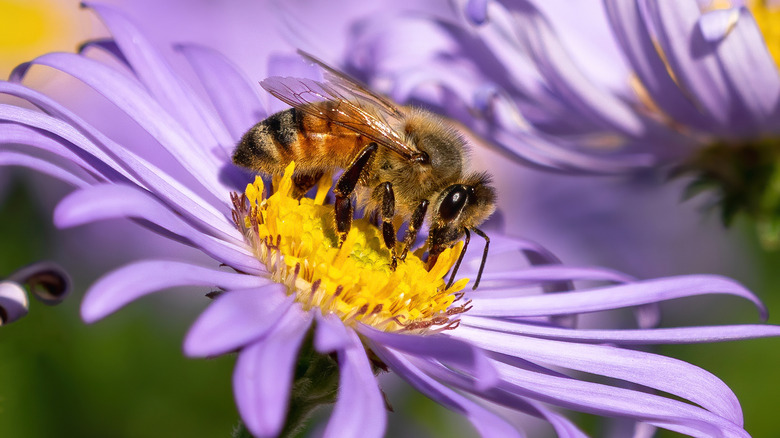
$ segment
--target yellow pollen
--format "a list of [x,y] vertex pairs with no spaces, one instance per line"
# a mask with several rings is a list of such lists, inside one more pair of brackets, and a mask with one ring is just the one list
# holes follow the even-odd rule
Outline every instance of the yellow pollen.
[[765,0],[753,0],[748,2],[748,6],[752,13],[761,31],[768,49],[775,62],[776,65],[780,66],[780,6],[768,4]]
[[234,219],[252,246],[258,259],[265,264],[274,281],[284,284],[290,294],[307,309],[319,308],[323,314],[334,313],[349,325],[360,322],[384,331],[426,332],[454,328],[459,322],[452,317],[469,310],[469,303],[454,305],[462,296],[460,292],[468,282],[467,278],[461,279],[448,288],[444,277],[456,261],[463,246],[462,242],[441,254],[429,272],[417,253],[408,255],[394,271],[389,268],[390,253],[385,247],[379,230],[366,219],[355,219],[343,244],[339,248],[334,228],[334,207],[324,202],[332,181],[329,174],[321,179],[314,199],[304,197],[297,201],[292,195],[293,162],[281,178],[276,178],[272,185],[278,188],[269,196],[260,177],[248,186],[243,196],[233,195]]

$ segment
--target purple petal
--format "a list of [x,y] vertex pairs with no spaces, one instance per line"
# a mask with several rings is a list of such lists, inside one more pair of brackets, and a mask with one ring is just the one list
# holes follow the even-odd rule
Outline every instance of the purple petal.
[[[0,120],[13,123],[3,123],[4,131],[1,135],[4,142],[18,141],[22,144],[29,145],[51,153],[73,162],[110,180],[117,181],[124,177],[131,181],[135,181],[128,173],[123,171],[121,166],[103,152],[92,142],[63,120],[28,109],[4,104],[0,104]],[[20,91],[24,88],[19,85],[0,81],[0,92],[7,92],[13,95],[20,95],[11,91],[15,88]],[[45,134],[54,134],[52,138]]]
[[452,410],[465,416],[474,426],[482,437],[508,438],[514,437],[519,438],[523,435],[503,419],[494,413],[463,396],[425,374],[401,354],[377,345],[372,345],[372,349],[382,361],[418,390],[438,403]]
[[645,129],[644,122],[628,105],[613,94],[600,88],[586,77],[570,57],[557,35],[538,10],[532,7],[515,8],[516,29],[529,47],[541,74],[555,91],[560,94],[568,104],[574,107],[582,117],[590,118],[601,127],[619,131],[632,136],[641,136]]
[[178,162],[218,199],[230,190],[219,181],[217,171],[222,163],[201,147],[197,147],[200,143],[135,81],[123,74],[97,61],[73,54],[65,53],[48,53],[16,68],[11,75],[12,80],[19,82],[32,64],[45,65],[64,72],[82,81],[97,91],[125,112],[164,147]]
[[22,153],[0,150],[0,166],[19,166],[26,167],[51,176],[71,185],[82,188],[89,187],[95,180],[89,176],[77,171],[77,169],[72,170],[45,160]]
[[727,294],[744,298],[754,303],[758,309],[762,319],[766,319],[767,313],[763,303],[751,292],[732,280],[722,277],[710,275],[689,275],[649,280],[626,284],[573,292],[564,292],[546,295],[522,296],[506,298],[482,298],[477,294],[472,294],[474,308],[469,313],[474,316],[502,316],[511,317],[544,316],[593,312],[627,307],[684,297],[708,294]]
[[216,356],[235,350],[260,338],[274,327],[294,301],[294,297],[286,295],[284,286],[275,284],[259,288],[240,290],[232,290],[221,294],[215,300],[199,317],[189,330],[184,343],[184,354],[193,357],[203,357]]
[[261,287],[272,282],[264,277],[214,270],[182,262],[155,260],[147,260],[127,265],[111,272],[94,283],[86,293],[81,308],[81,316],[88,324],[106,316],[132,301],[150,293],[178,286],[207,286],[225,289],[244,289]]
[[311,322],[310,312],[303,312],[297,303],[281,315],[281,319],[267,337],[243,349],[239,354],[233,376],[233,388],[237,406],[242,419],[251,433],[259,437],[275,437],[281,432],[289,403],[291,386],[296,365],[296,357],[302,341]]
[[487,19],[487,6],[488,0],[469,0],[465,7],[466,16],[471,19],[473,23],[478,25],[484,23]]
[[12,323],[23,317],[28,313],[29,303],[25,289],[15,282],[0,282],[0,326]]
[[731,8],[727,9],[719,9],[707,12],[702,14],[699,21],[700,30],[703,36],[707,41],[716,43],[721,41],[734,27],[737,23],[740,13],[738,8]]
[[250,86],[248,82],[235,66],[220,53],[208,48],[192,44],[176,46],[178,50],[185,56],[197,74],[222,120],[236,143],[250,127],[267,116],[259,98],[256,88]]
[[725,125],[730,124],[729,104],[730,100],[729,91],[721,72],[716,57],[705,55],[712,50],[711,44],[704,39],[697,30],[700,13],[698,5],[691,1],[675,1],[671,2],[647,2],[648,9],[653,25],[657,32],[659,46],[678,82],[689,95],[718,123]]
[[761,128],[773,113],[777,105],[780,94],[780,76],[774,60],[767,49],[763,35],[750,12],[745,8],[741,8],[735,12],[738,18],[735,27],[717,47],[717,52],[721,67],[732,90],[737,103],[735,111],[739,111],[742,117],[751,121],[747,126],[746,132],[753,135],[756,128]]
[[338,358],[340,370],[339,389],[335,406],[323,436],[327,438],[367,438],[384,436],[387,420],[384,399],[379,388],[364,348],[356,333],[348,331],[348,343],[345,348],[338,352]]
[[443,363],[457,368],[470,374],[480,389],[486,389],[496,384],[498,375],[490,365],[484,352],[468,343],[440,334],[423,336],[417,335],[406,335],[379,331],[365,325],[358,325],[358,332],[375,343],[389,347],[407,354],[434,359]]
[[735,423],[742,424],[742,415],[738,399],[723,382],[715,376],[691,364],[667,357],[639,351],[627,350],[610,346],[585,344],[533,338],[512,334],[461,326],[450,334],[484,349],[551,365],[624,380],[667,392],[691,401]]
[[320,312],[314,312],[316,317],[317,325],[314,337],[314,345],[317,351],[321,353],[326,354],[347,348],[350,341],[347,328],[338,316],[331,313],[324,315]]
[[58,227],[66,228],[101,220],[116,218],[127,218],[142,219],[182,238],[184,242],[193,245],[223,263],[243,272],[258,274],[264,271],[260,263],[246,245],[237,245],[212,237],[193,227],[172,212],[163,204],[148,193],[132,186],[111,184],[102,184],[72,193],[61,201],[55,210],[54,221]]
[[500,363],[495,364],[502,374],[503,388],[507,391],[566,408],[598,415],[623,417],[636,421],[642,421],[695,437],[707,438],[715,436],[738,437],[750,437],[747,433],[738,425],[697,406],[643,392],[532,372]]
[[[225,146],[232,146],[233,140],[222,125],[213,114],[196,95],[194,91],[175,74],[167,62],[130,20],[112,6],[101,4],[85,3],[85,6],[94,9],[109,29],[123,56],[129,63],[133,71],[151,93],[170,113],[176,116],[196,138],[201,139],[207,146],[219,143]],[[195,143],[190,146],[199,146]]]
[[427,374],[433,376],[447,385],[473,393],[484,399],[509,408],[513,410],[523,412],[549,421],[560,438],[570,437],[575,438],[588,438],[585,434],[575,425],[571,421],[534,400],[495,388],[485,391],[479,390],[473,381],[439,363],[417,361],[417,365]]
[[603,281],[624,283],[632,281],[633,277],[627,275],[614,270],[595,267],[583,267],[556,265],[550,266],[538,266],[531,268],[518,271],[486,272],[482,278],[483,283],[480,284],[480,291],[483,291],[483,286],[489,286],[489,281],[493,281],[511,284],[524,283],[556,282],[574,280],[582,280]]
[[[179,214],[197,221],[203,229],[210,233],[236,243],[243,243],[243,238],[232,223],[225,217],[224,213],[165,172],[116,143],[61,105],[44,95],[21,85],[0,81],[0,91],[27,100],[53,116],[53,117],[15,107],[14,112],[2,114],[2,119],[13,120],[42,130],[66,141],[62,145],[69,148],[73,147],[73,153],[82,157],[86,153],[93,156],[110,167],[138,184],[143,186],[162,198],[170,205],[175,206]],[[222,196],[217,204],[222,208],[228,207],[227,197]],[[100,170],[105,175],[111,176],[107,171]],[[118,180],[115,176],[109,180]],[[91,163],[97,168],[97,163]]]
[[572,329],[543,326],[535,324],[526,324],[521,322],[463,315],[460,319],[463,326],[478,328],[549,339],[595,343],[605,343],[623,345],[674,344],[704,343],[719,342],[780,336],[780,326],[768,325],[740,325],[642,329],[601,330],[589,329]]
[[611,26],[616,35],[616,39],[632,68],[647,91],[657,105],[674,120],[699,128],[709,127],[710,123],[701,113],[681,90],[668,73],[666,65],[659,56],[653,39],[650,34],[645,21],[641,16],[638,2],[633,0],[605,0],[605,7]]
[[496,142],[491,145],[496,147],[500,152],[508,153],[510,158],[516,161],[539,169],[564,171],[568,173],[579,174],[617,174],[648,167],[654,164],[655,160],[652,156],[644,154],[619,155],[606,158],[583,153],[571,149],[574,145],[560,139],[551,139],[539,132],[530,132],[508,131],[503,130],[491,133],[490,137]]

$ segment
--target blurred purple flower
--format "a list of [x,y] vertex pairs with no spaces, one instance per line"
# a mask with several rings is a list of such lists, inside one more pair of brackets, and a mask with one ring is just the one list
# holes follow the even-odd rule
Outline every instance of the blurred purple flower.
[[[468,0],[454,2],[453,10],[433,16],[401,14],[401,24],[377,19],[359,27],[350,49],[352,65],[377,84],[391,84],[393,97],[400,101],[421,100],[458,119],[495,144],[506,155],[555,171],[613,173],[657,166],[674,175],[693,176],[686,197],[706,191],[714,193],[711,204],[720,208],[723,220],[728,224],[740,212],[756,220],[764,243],[774,244],[780,237],[780,199],[777,137],[780,130],[780,81],[776,61],[780,49],[775,35],[780,14],[777,7],[758,1],[715,2],[688,0],[669,2],[650,0],[622,1],[557,2]],[[413,51],[399,49],[411,34],[426,42]]]
[[[185,353],[199,358],[239,351],[233,383],[238,409],[248,429],[257,436],[276,436],[284,425],[298,352],[313,325],[313,349],[323,355],[336,354],[339,368],[338,397],[324,436],[351,437],[382,436],[386,422],[385,403],[376,382],[374,366],[388,367],[435,401],[466,416],[483,436],[509,437],[523,435],[499,416],[463,395],[460,391],[548,420],[562,437],[581,437],[584,432],[545,404],[606,416],[623,418],[696,436],[747,437],[738,401],[730,389],[715,376],[689,363],[630,348],[652,344],[711,342],[780,335],[780,327],[768,325],[709,326],[627,330],[577,329],[566,323],[572,316],[706,294],[731,294],[753,302],[765,318],[765,308],[753,294],[728,278],[706,275],[672,277],[636,282],[624,275],[606,269],[566,267],[537,245],[493,232],[488,268],[478,293],[465,293],[462,303],[419,323],[396,318],[377,321],[367,306],[330,310],[341,290],[318,289],[319,281],[308,280],[275,252],[285,242],[253,239],[247,228],[259,228],[244,214],[248,201],[260,203],[263,190],[245,192],[247,198],[228,197],[250,177],[230,162],[231,151],[246,128],[267,115],[255,90],[220,53],[184,43],[177,48],[190,63],[209,100],[201,99],[123,14],[106,5],[91,5],[111,30],[113,39],[92,44],[110,57],[101,62],[79,54],[49,53],[17,68],[8,82],[0,82],[0,92],[24,99],[42,111],[0,104],[2,155],[12,158],[15,163],[50,174],[78,188],[56,208],[55,223],[64,228],[111,218],[130,218],[169,239],[184,244],[230,270],[209,268],[187,262],[147,259],[115,270],[90,287],[82,305],[82,317],[92,323],[143,295],[176,286],[208,286],[220,289],[214,301],[192,327],[185,342]],[[132,142],[147,142],[155,157],[175,161],[184,170],[176,177],[111,139],[63,105],[19,83],[32,65],[45,65],[80,79],[118,107],[146,132]],[[636,384],[639,390],[584,379],[579,372]],[[479,265],[478,254],[468,253],[460,274],[473,277]],[[428,287],[431,281],[416,278],[398,286]],[[573,280],[588,282],[583,290],[569,290]],[[671,394],[674,398],[653,394],[653,390]]]

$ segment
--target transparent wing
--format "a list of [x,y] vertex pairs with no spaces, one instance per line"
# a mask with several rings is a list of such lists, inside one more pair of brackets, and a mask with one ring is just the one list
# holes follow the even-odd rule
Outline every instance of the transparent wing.
[[[260,82],[261,86],[272,95],[284,102],[311,115],[328,120],[333,123],[352,130],[363,135],[408,159],[413,159],[420,156],[420,151],[404,142],[401,137],[391,124],[391,119],[396,126],[403,126],[404,116],[392,102],[370,92],[355,82],[323,64],[319,64],[326,70],[326,83],[309,79],[273,76]],[[315,104],[330,101],[331,105],[315,105]]]
[[402,117],[395,103],[387,98],[370,90],[356,80],[337,70],[310,54],[299,49],[297,53],[308,61],[319,66],[323,70],[325,79],[330,85],[349,92],[353,92],[354,96],[363,101],[381,108],[388,114],[392,114],[396,117]]

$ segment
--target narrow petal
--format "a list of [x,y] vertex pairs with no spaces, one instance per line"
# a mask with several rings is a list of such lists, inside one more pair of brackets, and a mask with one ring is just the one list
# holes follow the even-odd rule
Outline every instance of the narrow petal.
[[474,24],[483,24],[487,19],[487,6],[488,0],[469,0],[466,4],[466,16],[471,19]]
[[720,42],[733,28],[739,18],[739,8],[729,8],[727,9],[718,9],[704,13],[700,18],[699,24],[703,37],[710,42]]
[[679,84],[696,102],[700,107],[718,123],[725,125],[730,124],[729,91],[716,58],[711,56],[712,44],[704,39],[700,32],[697,24],[701,14],[696,1],[662,1],[660,2],[646,2],[653,26],[657,31],[658,43],[670,68]]
[[[12,142],[13,140],[26,141],[24,131],[30,136],[30,142],[20,143],[44,150],[80,165],[86,169],[102,175],[107,179],[115,181],[120,180],[119,175],[135,182],[131,175],[124,171],[118,163],[109,157],[91,141],[63,120],[28,109],[0,103],[0,119],[7,128],[2,135],[4,142]],[[33,131],[40,136],[53,135],[47,140],[40,140],[28,134]],[[7,83],[0,81],[0,92],[9,87]]]
[[496,388],[485,391],[478,389],[474,381],[438,363],[421,361],[416,361],[415,365],[427,374],[432,376],[449,386],[470,392],[488,401],[549,421],[555,430],[559,438],[588,438],[578,427],[565,417],[547,408],[535,400]]
[[666,65],[659,55],[646,23],[641,14],[637,0],[605,0],[605,7],[609,21],[619,43],[633,71],[656,104],[675,121],[699,128],[709,127],[713,121],[706,119],[703,115],[680,89],[669,74]]
[[327,438],[379,438],[384,436],[387,418],[384,399],[378,385],[364,348],[356,333],[348,330],[347,334],[349,341],[345,348],[338,352],[338,358],[340,370],[340,380],[337,401],[323,436]]
[[620,100],[613,94],[601,89],[586,77],[572,60],[552,28],[539,11],[529,6],[515,8],[517,23],[515,27],[528,46],[542,75],[554,89],[585,118],[590,118],[602,128],[616,130],[632,136],[641,136],[645,130],[644,121],[625,102]]
[[70,53],[48,53],[16,68],[11,75],[12,80],[19,81],[23,78],[29,67],[35,64],[48,66],[68,74],[82,81],[101,94],[125,112],[163,146],[188,172],[197,177],[198,181],[218,199],[230,190],[219,181],[217,170],[222,163],[218,162],[214,156],[204,151],[204,147],[196,147],[198,141],[151,96],[136,81],[98,61]]
[[502,418],[437,381],[420,370],[401,354],[377,345],[372,345],[372,349],[381,360],[419,391],[447,408],[465,416],[474,426],[482,437],[489,438],[521,438],[522,434]]
[[314,312],[316,317],[317,325],[314,337],[314,345],[316,350],[321,353],[327,354],[347,348],[350,341],[347,328],[337,315],[330,313],[323,316],[321,312]]
[[594,345],[533,338],[463,326],[451,332],[451,335],[472,343],[480,348],[547,364],[624,380],[670,393],[693,402],[737,424],[742,424],[742,415],[740,405],[735,395],[720,379],[708,372],[691,364],[663,356],[639,351],[627,350],[605,345]]
[[623,345],[689,344],[720,342],[780,336],[780,326],[770,325],[740,325],[639,329],[604,330],[588,329],[572,329],[523,323],[518,321],[513,321],[464,315],[460,317],[461,325],[471,327],[522,335],[551,339],[592,343],[605,343]]
[[20,166],[32,169],[60,180],[73,186],[81,188],[89,187],[94,181],[91,177],[75,170],[66,169],[64,166],[60,166],[49,161],[21,153],[0,150],[0,166]]
[[273,284],[265,287],[242,290],[233,290],[222,293],[215,300],[198,318],[189,331],[184,342],[184,353],[192,357],[204,357],[215,356],[236,350],[257,340],[274,328],[279,320],[287,311],[294,301],[294,297],[285,295],[284,285]]
[[503,284],[517,284],[517,282],[527,283],[556,282],[574,280],[580,280],[603,281],[624,283],[632,281],[634,277],[609,269],[594,267],[582,267],[558,265],[551,266],[537,266],[532,268],[516,271],[488,272],[484,273],[480,285],[480,291],[494,281]]
[[236,245],[205,234],[184,221],[149,193],[129,185],[101,184],[72,193],[60,202],[54,212],[54,222],[59,227],[67,228],[101,220],[116,218],[126,218],[141,219],[181,238],[177,239],[200,249],[217,260],[240,271],[250,273],[259,273],[264,272],[260,264],[249,248],[244,245]]
[[256,89],[252,87],[237,68],[220,53],[208,48],[192,44],[176,46],[178,50],[185,56],[197,74],[222,120],[227,127],[235,144],[251,126],[268,116],[262,105]]
[[207,286],[225,289],[244,289],[264,286],[272,282],[264,277],[219,271],[181,262],[157,260],[147,260],[130,264],[109,273],[94,283],[86,293],[81,305],[81,315],[86,322],[90,323],[102,318],[131,302],[145,295],[165,289],[180,286]]
[[201,145],[213,145],[220,143],[224,146],[231,145],[232,141],[225,128],[214,116],[192,89],[177,76],[159,51],[155,49],[142,32],[116,8],[110,5],[94,3],[85,3],[86,6],[96,11],[109,29],[123,56],[128,62],[134,73],[157,100],[172,114],[178,115],[180,120],[195,137],[202,140]]
[[[42,109],[51,116],[17,108],[12,113],[5,113],[1,104],[0,111],[3,118],[36,128],[67,141],[61,144],[69,149],[73,145],[72,153],[81,156],[85,152],[95,157],[133,182],[153,192],[170,205],[175,206],[179,214],[197,221],[202,229],[216,236],[239,243],[245,240],[220,210],[170,175],[113,141],[62,105],[38,92],[18,84],[0,81],[0,91],[26,100]],[[224,208],[229,204],[224,192],[216,203],[220,208]],[[105,170],[99,169],[110,180],[115,180]]]
[[466,342],[441,334],[421,336],[417,335],[405,335],[379,331],[364,325],[358,325],[358,332],[378,344],[389,347],[407,354],[434,359],[446,364],[457,368],[470,374],[478,384],[481,389],[486,389],[496,384],[498,376],[495,371],[489,364],[488,360],[483,351]]
[[736,102],[734,111],[739,113],[732,118],[744,119],[747,133],[754,134],[756,129],[761,129],[776,109],[780,92],[780,76],[776,65],[766,46],[763,35],[750,12],[745,8],[740,8],[734,11],[737,17],[735,26],[717,46],[717,53],[726,78],[734,94],[733,98]]
[[695,437],[710,438],[716,436],[749,438],[748,434],[741,426],[697,406],[643,392],[573,379],[532,372],[500,363],[495,364],[501,373],[504,390],[566,408],[605,416],[615,416],[648,423]]
[[765,306],[754,294],[735,282],[724,277],[709,275],[690,275],[649,280],[628,284],[571,292],[563,292],[555,294],[512,297],[508,298],[482,299],[477,294],[472,294],[474,308],[469,313],[474,316],[501,316],[512,317],[545,316],[565,314],[584,313],[621,308],[663,301],[677,298],[708,294],[724,294],[737,296],[753,302],[758,309],[762,319],[766,319],[767,313]]
[[243,349],[239,354],[233,376],[233,388],[237,406],[242,419],[251,433],[258,437],[276,437],[281,432],[287,412],[298,350],[311,322],[311,313],[302,311],[299,305],[295,304],[284,313],[272,332],[265,338]]

